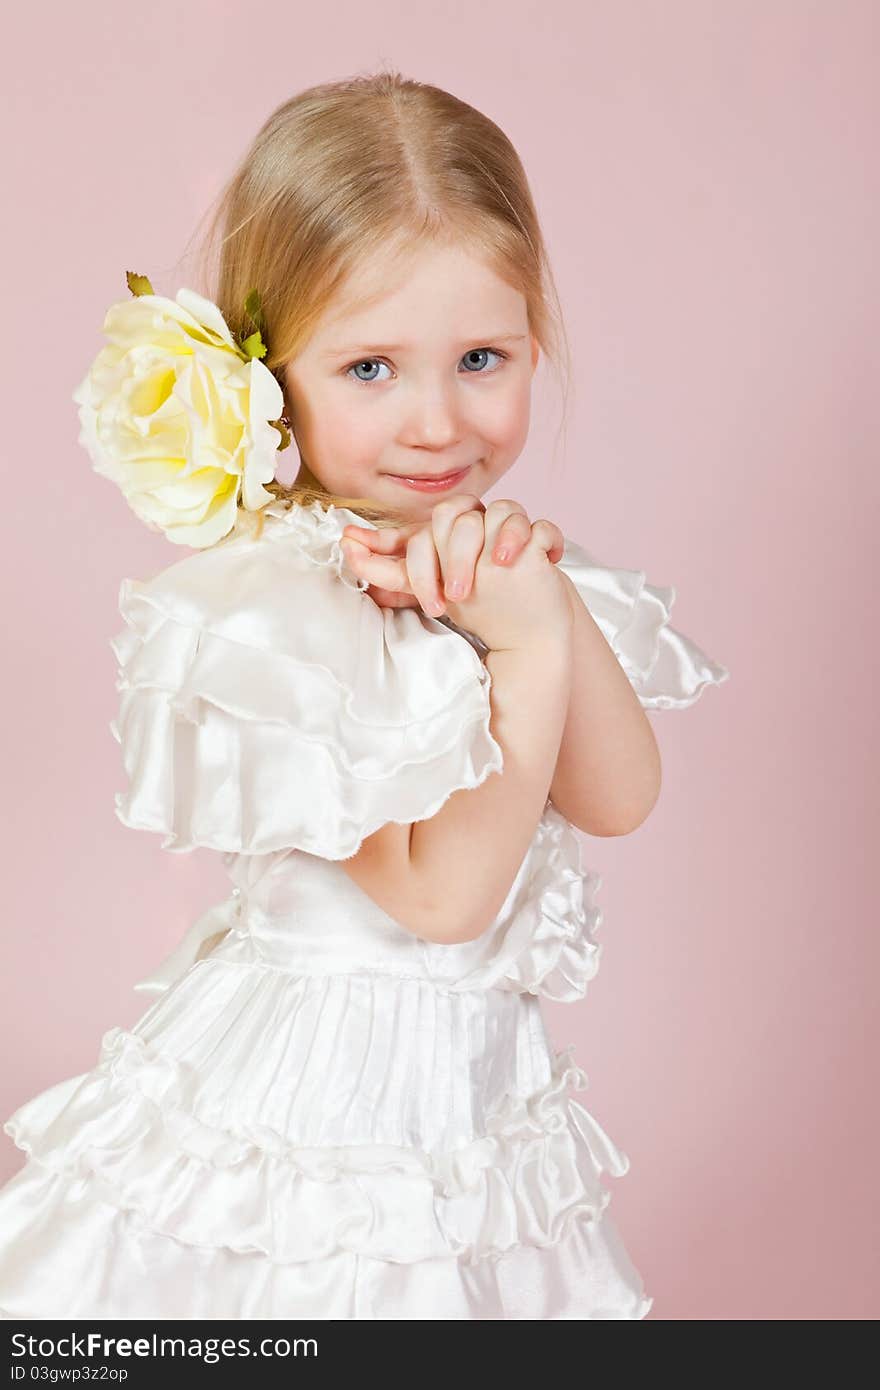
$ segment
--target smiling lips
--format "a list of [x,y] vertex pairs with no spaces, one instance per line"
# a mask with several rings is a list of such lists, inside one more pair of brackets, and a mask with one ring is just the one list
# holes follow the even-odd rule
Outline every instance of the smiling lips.
[[406,486],[425,491],[436,491],[444,489],[456,484],[465,477],[471,466],[444,475],[413,475],[405,476],[389,474],[393,479]]

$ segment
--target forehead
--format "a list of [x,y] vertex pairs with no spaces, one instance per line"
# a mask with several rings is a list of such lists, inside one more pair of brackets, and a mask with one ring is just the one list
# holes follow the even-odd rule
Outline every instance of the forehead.
[[479,332],[481,318],[490,313],[499,332],[504,322],[510,330],[524,325],[525,301],[522,294],[503,280],[485,257],[463,245],[446,246],[430,243],[413,248],[397,245],[363,258],[351,271],[322,316],[317,335],[323,344],[339,340],[340,330],[346,339],[352,334],[376,337],[400,322],[413,334],[432,325],[440,327],[446,322],[456,325],[457,332],[467,326],[461,319],[465,313]]

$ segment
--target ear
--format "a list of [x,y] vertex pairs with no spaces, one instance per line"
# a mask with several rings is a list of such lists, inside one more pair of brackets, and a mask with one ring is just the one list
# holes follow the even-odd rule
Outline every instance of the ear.
[[536,369],[540,352],[539,342],[533,333],[531,336],[531,354],[532,370],[533,374]]

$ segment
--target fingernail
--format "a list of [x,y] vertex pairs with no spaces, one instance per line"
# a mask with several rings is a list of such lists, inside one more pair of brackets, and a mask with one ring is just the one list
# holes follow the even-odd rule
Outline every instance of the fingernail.
[[431,612],[438,615],[443,614],[445,606],[443,602],[438,600],[432,600],[428,605],[430,613]]
[[446,591],[447,597],[454,598],[461,597],[464,591],[464,586],[462,582],[458,581],[451,581],[446,587]]
[[495,553],[495,558],[497,561],[502,563],[508,560],[510,556],[510,551],[506,548],[500,548]]

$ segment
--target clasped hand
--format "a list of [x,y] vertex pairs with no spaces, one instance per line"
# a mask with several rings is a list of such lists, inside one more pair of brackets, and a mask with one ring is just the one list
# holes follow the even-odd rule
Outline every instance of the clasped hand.
[[457,604],[467,598],[473,588],[477,564],[491,536],[491,561],[501,566],[513,565],[533,537],[554,564],[562,558],[565,539],[559,527],[544,518],[532,523],[521,504],[504,498],[484,505],[477,496],[461,492],[436,504],[429,520],[376,529],[349,524],[344,527],[342,544],[347,561],[357,576],[369,580],[368,593],[380,607],[420,607],[428,615],[438,617],[446,611],[447,599]]

